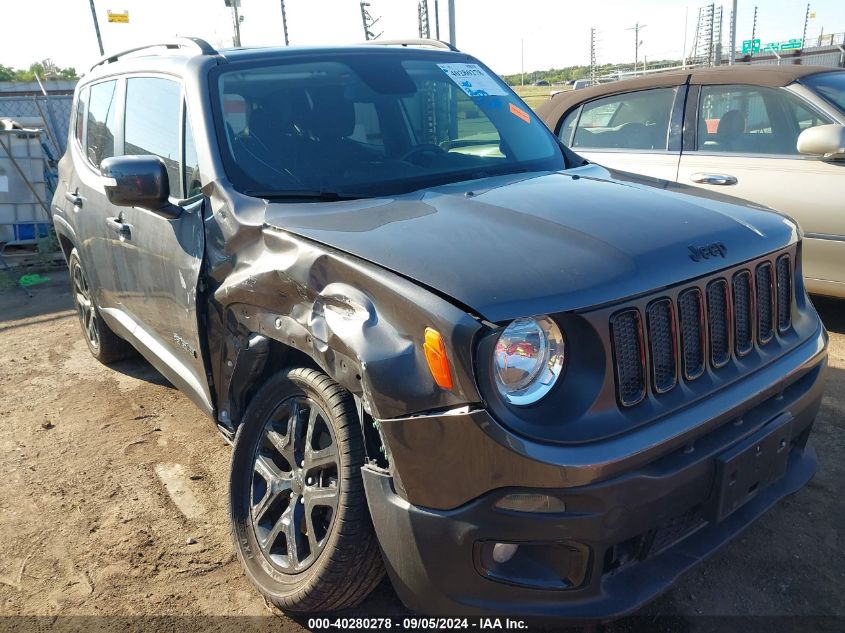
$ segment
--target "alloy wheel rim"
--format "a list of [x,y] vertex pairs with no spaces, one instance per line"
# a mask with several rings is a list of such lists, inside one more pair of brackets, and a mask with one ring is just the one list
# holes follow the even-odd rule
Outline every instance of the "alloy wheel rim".
[[290,574],[302,572],[313,564],[324,550],[332,531],[340,494],[340,465],[336,440],[327,413],[314,401],[304,395],[284,400],[265,423],[254,455],[250,491],[250,521],[261,553],[269,563],[282,572]]
[[88,341],[95,349],[99,348],[99,337],[96,320],[96,311],[94,308],[89,285],[80,265],[77,264],[73,269],[73,279],[75,298],[79,319]]

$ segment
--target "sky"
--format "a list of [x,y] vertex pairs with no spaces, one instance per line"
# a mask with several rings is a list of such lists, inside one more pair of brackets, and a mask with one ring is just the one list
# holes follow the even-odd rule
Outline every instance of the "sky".
[[[630,27],[641,23],[639,59],[681,58],[684,45],[691,50],[699,5],[676,0],[456,0],[456,44],[462,50],[476,56],[501,75],[533,70],[589,63],[590,27],[598,28],[598,63],[633,62],[635,37]],[[114,53],[136,45],[159,41],[177,35],[202,37],[218,48],[232,46],[233,19],[223,0],[94,0],[106,53]],[[41,18],[32,31],[22,28],[23,20],[8,24],[0,43],[0,64],[20,68],[40,59],[51,58],[61,67],[74,66],[80,74],[100,57],[88,0],[27,0],[25,12],[33,25],[35,16]],[[363,41],[363,30],[358,0],[285,0],[291,45],[337,44]],[[765,42],[801,38],[807,2],[800,0],[738,0],[737,42],[750,38],[755,4],[758,8],[757,35]],[[244,46],[282,45],[283,41],[280,0],[241,0],[241,41]],[[371,15],[381,18],[373,30],[388,39],[417,37],[417,0],[369,0]],[[807,35],[813,39],[821,33],[845,33],[845,0],[813,0]],[[439,0],[441,39],[448,39],[447,0]],[[129,11],[129,24],[107,23],[108,11]],[[730,4],[727,0],[723,30],[728,42]],[[429,0],[433,37],[435,0]]]

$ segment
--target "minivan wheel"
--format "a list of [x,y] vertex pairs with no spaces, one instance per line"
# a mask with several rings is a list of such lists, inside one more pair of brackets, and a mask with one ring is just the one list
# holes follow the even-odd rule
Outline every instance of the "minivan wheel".
[[364,463],[364,445],[352,396],[325,374],[305,367],[281,371],[268,379],[249,404],[236,436],[230,472],[230,510],[232,534],[238,556],[250,580],[272,604],[283,610],[299,612],[324,612],[356,606],[373,590],[385,572],[366,502],[360,470]]
[[72,293],[75,306],[86,342],[92,355],[105,365],[127,357],[132,354],[132,348],[128,343],[116,335],[102,319],[96,305],[93,292],[83,268],[77,249],[71,251],[68,261]]

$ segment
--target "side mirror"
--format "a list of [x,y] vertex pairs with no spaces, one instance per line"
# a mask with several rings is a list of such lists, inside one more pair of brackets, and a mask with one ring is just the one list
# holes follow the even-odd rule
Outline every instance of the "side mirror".
[[799,136],[797,142],[797,148],[800,153],[810,155],[819,156],[829,160],[845,160],[845,125],[829,124],[806,129]]
[[159,157],[150,155],[108,157],[101,162],[100,169],[104,179],[104,189],[109,202],[117,206],[133,206],[151,211],[168,219],[174,219],[180,216],[181,208],[169,202],[169,178],[165,164]]

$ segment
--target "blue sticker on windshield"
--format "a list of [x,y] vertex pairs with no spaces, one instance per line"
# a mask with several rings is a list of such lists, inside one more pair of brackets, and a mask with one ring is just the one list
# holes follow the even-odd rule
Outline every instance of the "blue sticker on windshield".
[[477,64],[467,63],[451,63],[447,64],[437,64],[469,97],[504,96],[508,96],[507,91],[499,83]]

